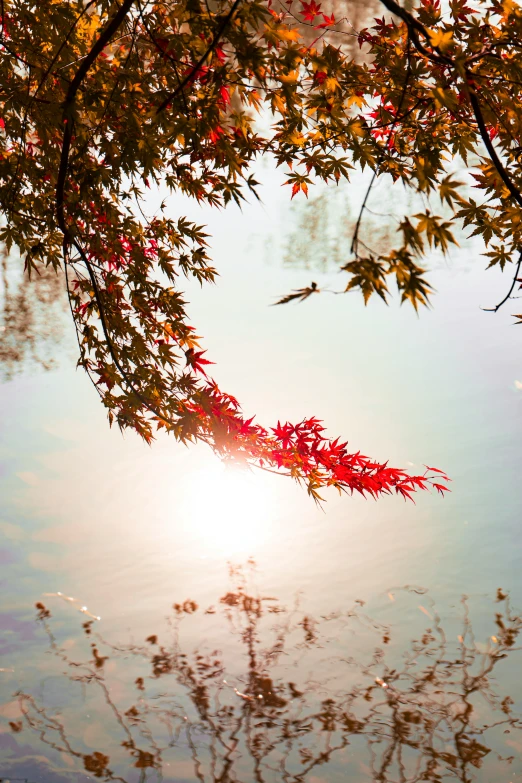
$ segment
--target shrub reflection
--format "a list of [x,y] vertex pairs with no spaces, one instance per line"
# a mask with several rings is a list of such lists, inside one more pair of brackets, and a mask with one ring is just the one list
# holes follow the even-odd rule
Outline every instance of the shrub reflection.
[[30,362],[46,370],[56,366],[56,355],[58,346],[63,342],[67,304],[63,275],[58,273],[51,267],[42,267],[39,272],[33,271],[30,278],[23,272],[21,259],[11,258],[2,247],[0,253],[0,378],[10,379]]
[[[140,644],[114,645],[95,632],[95,620],[83,623],[84,637],[73,656],[56,640],[50,610],[38,603],[38,619],[48,636],[52,652],[68,679],[81,685],[84,695],[83,707],[75,708],[74,719],[57,713],[26,691],[18,693],[23,719],[10,725],[13,731],[33,730],[47,746],[74,759],[85,771],[102,780],[139,780],[266,781],[370,780],[384,782],[501,780],[504,772],[516,772],[512,749],[520,746],[521,721],[510,696],[497,693],[494,686],[498,665],[510,665],[522,623],[521,618],[511,610],[508,596],[498,590],[492,634],[485,645],[475,640],[466,598],[462,602],[459,624],[448,636],[436,611],[424,595],[422,610],[430,616],[427,630],[406,645],[397,645],[390,627],[369,618],[359,601],[352,608],[314,619],[297,603],[290,609],[256,592],[251,562],[248,568],[231,567],[231,587],[214,606],[203,609],[191,600],[173,606],[168,642],[153,634]],[[220,631],[223,650],[209,649],[205,644],[190,652],[182,642],[182,630],[197,622],[199,633]],[[103,746],[86,751],[80,727],[95,721],[105,737]],[[400,589],[417,600],[418,588],[405,587]],[[86,659],[77,658],[84,644]]]

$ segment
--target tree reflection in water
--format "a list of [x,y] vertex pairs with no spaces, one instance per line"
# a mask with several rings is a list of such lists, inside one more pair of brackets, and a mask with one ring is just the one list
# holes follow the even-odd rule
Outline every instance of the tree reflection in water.
[[65,318],[67,305],[64,276],[50,267],[42,267],[39,272],[33,271],[30,279],[23,271],[23,262],[19,259],[9,256],[3,247],[0,251],[0,376],[9,379],[29,363],[35,364],[46,370],[55,366],[57,349],[63,340],[66,322]]
[[[56,660],[69,681],[80,683],[85,695],[81,707],[57,712],[29,692],[18,692],[22,718],[11,723],[12,731],[33,730],[47,746],[71,757],[97,779],[125,781],[194,780],[224,783],[231,781],[369,781],[383,782],[511,780],[517,763],[508,751],[519,746],[522,722],[509,695],[499,695],[494,688],[497,666],[511,664],[522,622],[511,610],[508,596],[497,591],[493,634],[486,645],[476,642],[465,597],[458,625],[447,635],[434,608],[419,607],[430,616],[429,628],[405,646],[396,644],[389,627],[369,618],[358,601],[353,608],[314,620],[297,603],[288,610],[275,599],[261,596],[255,591],[250,567],[231,567],[232,588],[212,607],[202,610],[192,601],[173,605],[168,643],[150,635],[143,644],[116,645],[105,641],[96,632],[93,619],[83,623],[84,634],[72,656],[55,635],[53,618],[44,604],[38,604],[38,620],[46,631]],[[198,622],[198,634],[220,627],[224,650],[185,652],[180,635],[184,623]],[[94,751],[84,746],[81,731],[96,722],[106,740]],[[401,589],[418,600],[419,588],[406,587]],[[367,653],[357,650],[362,636]],[[78,652],[85,645],[85,659],[78,659]]]

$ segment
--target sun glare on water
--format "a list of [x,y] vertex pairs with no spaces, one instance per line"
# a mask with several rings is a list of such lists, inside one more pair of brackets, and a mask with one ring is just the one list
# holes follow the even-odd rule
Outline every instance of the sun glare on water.
[[273,521],[274,507],[274,498],[262,475],[216,463],[203,470],[195,472],[186,486],[181,507],[184,522],[187,526],[190,534],[198,539],[198,545],[202,552],[225,554],[252,554],[264,539],[268,529]]

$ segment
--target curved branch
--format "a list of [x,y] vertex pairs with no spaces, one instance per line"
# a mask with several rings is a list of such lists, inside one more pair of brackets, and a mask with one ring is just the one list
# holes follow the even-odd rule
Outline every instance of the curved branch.
[[[75,331],[80,357],[82,356],[82,350],[77,322],[74,316],[73,304],[71,298],[69,276],[68,269],[70,262],[68,258],[69,250],[66,242],[64,238],[63,254],[64,253],[65,278],[67,297],[71,316],[75,329]],[[92,376],[88,367],[84,365],[88,377],[95,388],[101,400],[103,400],[102,392]]]
[[[167,59],[172,63],[178,84],[178,89],[181,84],[178,68],[178,61],[174,58],[165,49],[164,51],[148,26],[145,20],[140,0],[137,0],[138,4],[138,11],[144,28],[152,42],[162,58]],[[188,114],[188,106],[185,94],[182,90],[182,96],[185,108]]]
[[[515,184],[496,151],[489,134],[473,82],[473,73],[466,67],[465,74],[465,87],[479,132],[481,138],[492,162],[502,181],[517,204],[522,208],[522,192]],[[400,6],[393,0],[381,0],[382,4],[390,11],[403,20],[412,34],[412,39],[417,49],[425,56],[435,62],[454,65],[453,60],[442,54],[438,48],[434,47],[440,55],[436,56],[424,48],[412,33],[420,32],[429,42],[430,38],[428,30],[411,14]],[[521,253],[516,268],[512,283],[506,296],[493,308],[481,308],[489,312],[497,312],[510,298],[515,287],[522,264],[522,251]],[[375,176],[374,175],[363,204],[363,210]],[[353,240],[356,238],[362,212],[361,211]]]
[[[411,32],[409,27],[408,30],[409,34],[408,39],[407,55],[409,59],[401,96],[395,116],[388,133],[384,147],[385,150],[392,136],[394,130],[397,124],[402,118],[399,117],[406,94],[407,87],[411,72],[410,45],[410,38]],[[351,253],[357,253],[358,237],[364,211],[375,180],[378,174],[378,168],[380,161],[378,161],[377,166],[373,174],[360,209],[354,232],[350,249]]]
[[518,276],[522,267],[522,253],[521,251],[519,258],[515,271],[512,283],[509,290],[507,294],[495,307],[491,308],[480,308],[486,312],[493,312],[495,313],[509,300],[517,282],[519,282]]
[[76,18],[52,59],[41,78],[37,87],[31,98],[31,103],[35,100],[37,95],[51,71],[59,56],[79,22],[91,6],[94,4],[95,0],[89,0],[82,10],[79,16]]
[[69,87],[64,104],[63,121],[66,126],[64,133],[56,190],[56,204],[58,223],[67,242],[69,241],[69,232],[66,225],[64,213],[64,193],[73,128],[74,124],[72,110],[76,95],[91,66],[95,61],[113,35],[123,22],[135,0],[125,0],[117,12],[107,25],[85,59],[82,62]]
[[110,335],[108,326],[97,280],[91,265],[81,245],[75,239],[73,242],[74,246],[81,257],[89,275],[92,284],[99,313],[100,320],[105,341],[111,357],[122,378],[134,394],[146,408],[147,410],[163,420],[168,421],[167,417],[148,401],[136,387],[125,369],[123,368],[117,355]]
[[474,88],[467,81],[468,93],[475,118],[477,122],[482,140],[490,156],[490,157],[502,180],[508,189],[511,195],[517,202],[522,207],[522,194],[518,188],[514,185],[507,171],[499,158],[490,138]]
[[[135,0],[124,0],[124,2],[107,26],[77,71],[71,83],[65,100],[63,121],[66,126],[64,134],[56,192],[56,205],[58,221],[64,237],[64,251],[67,255],[68,247],[71,242],[70,233],[65,221],[64,208],[64,194],[74,122],[71,110],[75,100],[76,94],[87,74],[89,69],[124,20]],[[86,268],[93,286],[103,332],[109,353],[115,365],[123,379],[143,405],[153,414],[164,418],[157,409],[148,402],[136,388],[119,361],[110,336],[97,281],[94,272],[82,247],[75,239],[71,241],[80,256]]]
[[453,61],[442,53],[438,47],[433,47],[437,53],[437,56],[431,52],[419,41],[418,32],[424,37],[427,42],[430,42],[429,32],[419,20],[393,0],[380,0],[381,3],[393,14],[399,17],[408,27],[415,48],[424,56],[441,64],[453,65]]
[[[509,175],[497,154],[489,136],[477,96],[471,82],[473,74],[466,70],[466,79],[465,84],[472,109],[479,129],[480,135],[494,165],[513,198],[522,206],[522,193],[513,183]],[[410,13],[404,9],[394,0],[380,0],[383,5],[391,12],[403,20],[412,35],[412,40],[417,49],[425,56],[435,62],[454,66],[454,61],[441,53],[438,47],[433,47],[439,54],[435,55],[420,44],[415,33],[421,33],[428,41],[430,40],[429,31]]]
[[112,36],[117,30],[123,22],[135,0],[124,0],[118,11],[108,24],[91,50],[77,71],[69,88],[66,99],[66,104],[71,104],[74,100],[77,91],[91,66],[105,47]]

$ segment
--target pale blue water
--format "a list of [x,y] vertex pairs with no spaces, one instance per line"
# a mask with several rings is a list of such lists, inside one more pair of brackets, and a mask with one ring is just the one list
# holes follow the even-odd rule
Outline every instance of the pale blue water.
[[[89,779],[83,758],[97,752],[110,756],[113,772],[128,781],[160,779],[152,768],[132,766],[141,757],[120,746],[126,733],[98,701],[64,676],[76,671],[48,653],[47,637],[35,620],[34,602],[41,601],[53,612],[52,626],[73,661],[92,654],[81,643],[82,606],[101,619],[95,627],[114,644],[136,643],[161,630],[172,603],[192,599],[205,609],[234,587],[226,565],[254,558],[258,569],[248,588],[278,599],[288,611],[299,593],[302,611],[318,619],[349,609],[356,598],[368,602],[364,609],[375,622],[393,625],[389,659],[397,662],[411,639],[433,624],[435,601],[452,645],[457,645],[460,597],[468,594],[476,637],[475,654],[484,654],[496,632],[494,596],[498,587],[511,592],[513,606],[522,608],[521,547],[522,327],[512,326],[517,301],[495,316],[479,310],[502,297],[506,281],[485,269],[479,248],[465,243],[449,262],[433,259],[434,308],[417,316],[409,308],[372,302],[366,309],[357,296],[320,295],[298,306],[268,308],[277,296],[316,280],[320,286],[343,287],[342,275],[283,264],[302,215],[268,169],[264,205],[200,216],[211,228],[213,254],[222,277],[214,289],[189,288],[190,313],[215,365],[215,379],[265,425],[314,414],[324,419],[330,433],[348,438],[353,449],[419,471],[423,463],[443,468],[453,480],[446,499],[422,493],[414,506],[393,497],[376,502],[331,495],[323,510],[317,509],[302,490],[285,479],[261,474],[222,480],[217,460],[203,447],[187,449],[162,436],[151,449],[133,435],[110,430],[93,388],[74,366],[72,334],[59,369],[46,373],[31,369],[0,387],[3,414],[0,434],[2,634],[1,650],[0,775],[50,782]],[[163,780],[273,780],[421,780],[392,767],[379,779],[360,736],[299,778],[297,750],[289,751],[286,770],[262,750],[264,772],[249,765],[247,720],[239,727],[233,767],[220,774],[208,748],[210,727],[193,729],[202,764],[197,766],[185,731],[164,756]],[[303,625],[289,631],[294,647],[277,663],[286,682],[315,682],[311,703],[374,683],[378,666],[362,671],[375,642],[382,646],[381,630],[351,630],[351,620],[327,620],[321,648],[301,648]],[[181,644],[187,655],[199,643],[218,649],[234,684],[219,697],[238,707],[244,660],[241,645],[222,615],[198,611],[183,622]],[[78,756],[51,748],[29,727],[14,734],[8,724],[21,718],[15,692],[20,689],[69,726]],[[516,757],[511,764],[500,764],[490,752],[482,765],[443,779],[515,781],[522,773],[520,736],[492,731],[490,745]],[[135,658],[105,665],[116,701],[128,708],[139,661]],[[499,664],[498,691],[522,706],[517,652]],[[303,740],[304,756],[323,745],[318,718]],[[264,613],[259,633],[261,647],[272,641],[270,623],[288,614]],[[164,687],[185,711],[195,706],[179,682]],[[357,670],[348,672],[337,659],[354,656]],[[429,594],[399,591],[406,584],[427,588]],[[155,747],[144,729],[140,748]],[[282,707],[275,723],[280,729],[288,706]],[[342,211],[344,193],[330,207]],[[485,700],[475,716],[485,720]],[[44,594],[59,592],[77,601]]]

